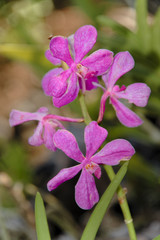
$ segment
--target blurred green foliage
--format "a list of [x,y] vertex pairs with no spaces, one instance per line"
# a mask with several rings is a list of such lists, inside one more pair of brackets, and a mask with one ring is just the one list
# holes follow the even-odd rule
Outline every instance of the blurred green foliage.
[[45,34],[46,28],[44,24],[44,17],[48,15],[53,10],[53,5],[51,0],[37,0],[39,1],[31,0],[25,0],[21,1],[12,1],[5,4],[1,6],[0,11],[0,21],[1,25],[0,30],[1,34],[0,41],[0,54],[9,58],[15,60],[23,61],[28,63],[36,69],[38,74],[42,77],[46,71],[47,71],[54,66],[43,56],[45,51],[48,47],[45,43]]
[[[148,24],[148,19],[147,0],[137,0],[135,8],[136,14],[136,28],[134,31],[117,22],[111,18],[107,16],[107,12],[116,5],[119,1],[111,1],[75,0],[71,3],[78,6],[90,17],[93,24],[97,27],[98,31],[97,48],[106,48],[113,51],[115,54],[120,51],[129,51],[133,56],[135,60],[135,68],[131,71],[122,77],[120,81],[127,85],[134,82],[146,82],[152,91],[147,107],[141,109],[132,105],[132,109],[140,115],[144,120],[144,124],[137,128],[132,129],[124,127],[119,123],[111,106],[107,104],[106,111],[102,125],[106,127],[109,132],[109,136],[108,140],[121,137],[125,137],[131,139],[137,139],[152,146],[155,145],[160,145],[160,100],[159,96],[160,90],[160,7],[152,18],[152,22]],[[24,0],[20,1],[15,1],[1,2],[0,13],[0,37],[0,54],[12,60],[25,62],[37,70],[40,78],[49,70],[54,66],[44,58],[44,53],[48,46],[48,41],[46,44],[44,37],[49,35],[46,25],[44,23],[44,18],[52,13],[54,6],[51,0]],[[22,179],[22,181],[28,181],[29,173],[25,161],[26,156],[23,147],[17,143],[13,143],[6,146],[2,159],[3,159],[0,168],[9,172],[15,180]],[[100,89],[96,91],[96,97],[93,101],[86,101],[93,120],[97,119],[99,108],[101,93]],[[70,108],[72,111],[79,112],[79,105],[78,100],[76,100],[68,106],[64,106],[64,109]],[[141,161],[142,165],[137,165],[136,159],[131,169],[140,169],[144,166],[143,157],[137,156],[138,161]],[[150,164],[145,166],[146,174],[152,176],[153,171]],[[107,30],[111,30],[109,35]],[[154,179],[158,177],[154,175]]]
[[13,141],[12,142],[5,144],[4,143],[0,145],[0,151],[1,157],[0,166],[0,170],[7,173],[12,179],[14,181],[19,181],[23,183],[27,183],[31,181],[32,177],[32,170],[30,167],[28,161],[27,163],[28,158],[27,156],[27,152],[24,148],[24,146],[19,142]]
[[[95,25],[98,31],[98,36],[96,48],[106,48],[113,51],[115,54],[121,51],[129,51],[135,59],[135,68],[120,79],[117,83],[121,85],[122,82],[127,85],[136,82],[143,82],[148,84],[152,91],[147,107],[141,109],[132,105],[132,109],[140,115],[144,119],[144,124],[137,128],[127,128],[119,123],[111,106],[107,103],[104,119],[101,125],[108,129],[109,134],[107,141],[117,138],[126,138],[134,142],[143,143],[143,151],[146,151],[145,147],[151,148],[154,147],[159,147],[160,143],[160,57],[160,7],[152,18],[152,22],[148,24],[148,19],[147,0],[137,0],[135,5],[136,17],[136,28],[134,31],[117,22],[111,18],[107,16],[107,12],[115,6],[119,5],[119,1],[105,0],[71,0],[72,4],[76,5],[82,9],[89,17],[93,25]],[[46,36],[48,37],[50,33],[43,19],[53,13],[54,7],[52,0],[19,0],[10,1],[0,0],[0,55],[14,61],[18,61],[26,63],[33,67],[36,71],[40,79],[46,72],[54,67],[44,56],[45,51],[48,47],[49,41],[46,41]],[[0,170],[8,173],[14,181],[20,181],[24,183],[32,182],[32,170],[27,162],[28,158],[27,151],[20,142],[13,141],[8,143],[0,143],[0,151],[1,157],[0,166]],[[130,177],[136,180],[135,193],[137,190],[137,181],[139,188],[142,181],[148,185],[153,186],[151,195],[156,193],[157,203],[160,198],[158,191],[160,180],[158,171],[151,161],[147,162],[145,156],[138,152],[130,161],[128,172]],[[94,90],[96,98],[86,102],[92,117],[96,121],[99,111],[100,99],[102,93],[101,89]],[[81,114],[78,99],[64,107],[64,112],[67,112],[68,108],[73,112]],[[1,187],[0,194],[4,196],[2,200],[3,204],[9,206],[14,206],[13,202],[9,200],[9,194]],[[93,94],[89,92],[85,95]]]

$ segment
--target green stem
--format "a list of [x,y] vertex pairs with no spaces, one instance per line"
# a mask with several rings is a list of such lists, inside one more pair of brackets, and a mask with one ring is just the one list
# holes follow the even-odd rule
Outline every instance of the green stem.
[[92,120],[88,112],[85,102],[84,96],[80,91],[78,98],[79,96],[79,100],[81,108],[81,109],[84,119],[85,124],[88,125]]
[[[135,230],[132,217],[130,211],[126,197],[126,193],[125,189],[122,188],[120,184],[117,190],[117,194],[119,202],[124,218],[125,224],[127,225],[128,231],[130,238],[130,240],[135,240],[137,239]],[[87,126],[92,120],[89,114],[85,103],[84,96],[81,92],[81,94],[79,94],[79,99],[82,113],[84,118],[84,122],[85,122]],[[114,179],[115,175],[114,171],[112,167],[108,165],[104,165],[104,167],[111,181]]]
[[[135,240],[137,239],[132,217],[130,211],[126,197],[126,189],[123,189],[120,184],[117,190],[118,200],[124,217],[124,221],[127,226],[129,235],[131,240]],[[114,171],[112,167],[108,165],[104,165],[104,167],[111,181],[114,179],[115,175]]]

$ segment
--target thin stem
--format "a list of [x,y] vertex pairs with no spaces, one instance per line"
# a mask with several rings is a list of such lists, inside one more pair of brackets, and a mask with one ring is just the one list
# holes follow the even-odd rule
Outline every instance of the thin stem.
[[92,120],[88,112],[85,102],[84,96],[80,91],[79,96],[79,100],[81,108],[81,109],[84,119],[85,124],[88,125]]
[[[132,217],[130,211],[126,197],[126,194],[127,190],[122,188],[120,184],[117,190],[118,200],[124,217],[124,221],[127,226],[129,234],[131,240],[135,240],[137,239]],[[112,167],[108,165],[104,165],[104,167],[111,181],[114,179],[115,175],[114,171]]]
[[[126,190],[121,187],[121,185],[120,184],[117,190],[118,199],[124,218],[125,224],[127,225],[128,231],[130,238],[130,240],[137,240],[136,234],[134,226],[133,221],[128,204],[126,197]],[[82,113],[84,118],[84,122],[85,122],[87,126],[92,120],[89,114],[85,103],[84,96],[83,94],[79,94],[79,99]],[[104,167],[111,181],[114,179],[115,175],[114,171],[112,167],[108,165],[104,165]]]

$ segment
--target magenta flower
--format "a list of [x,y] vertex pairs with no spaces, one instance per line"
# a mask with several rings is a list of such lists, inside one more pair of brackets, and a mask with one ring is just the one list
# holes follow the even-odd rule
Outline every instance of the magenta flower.
[[37,128],[35,130],[34,134],[30,137],[28,141],[30,145],[37,146],[41,146],[39,145],[45,144],[46,147],[51,150],[54,151],[56,150],[56,147],[53,142],[53,137],[55,133],[57,128],[63,128],[64,130],[64,127],[59,121],[80,122],[84,121],[82,120],[84,119],[75,119],[63,117],[55,115],[48,114],[48,110],[46,107],[42,107],[36,112],[32,113],[15,110],[12,110],[10,114],[10,118],[9,120],[10,126],[15,126],[28,121],[35,120],[39,121]]
[[148,99],[150,95],[151,90],[150,89],[146,84],[142,83],[136,83],[132,84],[127,87],[123,85],[121,88],[117,85],[115,85],[116,81],[123,75],[129,71],[134,67],[134,62],[133,58],[130,54],[130,53],[126,51],[127,52],[121,52],[117,54],[114,58],[113,64],[112,65],[107,74],[103,75],[103,79],[106,86],[104,90],[104,94],[102,95],[99,115],[98,122],[102,121],[105,110],[105,104],[108,97],[110,97],[110,102],[113,106],[116,112],[116,114],[120,122],[124,125],[128,127],[135,127],[141,125],[143,122],[140,117],[128,108],[121,102],[117,99],[126,99],[130,102],[128,103],[133,103],[137,106],[141,107],[145,107],[147,105]]
[[96,41],[97,37],[97,32],[95,28],[89,24],[78,29],[75,33],[68,38],[60,37],[62,36],[53,37],[50,42],[50,50],[47,51],[46,54],[47,59],[54,63],[58,64],[60,60],[66,63],[69,69],[65,70],[61,68],[56,68],[50,71],[46,74],[42,80],[42,87],[46,95],[53,96],[53,103],[56,107],[60,107],[69,103],[73,101],[77,96],[80,88],[84,92],[92,89],[96,87],[92,84],[99,81],[97,77],[105,73],[111,65],[113,60],[113,54],[111,51],[103,49],[96,51],[89,56],[87,58],[83,59],[86,54],[92,49]]
[[49,191],[53,190],[59,186],[62,183],[72,178],[82,170],[80,177],[75,187],[75,199],[78,205],[83,209],[88,209],[92,208],[94,204],[98,202],[99,196],[95,183],[94,179],[93,174],[99,179],[101,176],[101,170],[98,164],[116,165],[122,160],[129,160],[135,151],[131,144],[127,141],[123,139],[114,140],[105,145],[97,154],[96,152],[106,138],[108,134],[107,130],[99,126],[96,121],[92,121],[85,129],[84,134],[84,138],[86,146],[86,157],[82,154],[78,146],[77,142],[75,138],[69,131],[65,130],[58,130],[53,137],[55,146],[63,151],[69,157],[81,164],[72,167],[63,169],[54,177],[48,182],[47,186]]

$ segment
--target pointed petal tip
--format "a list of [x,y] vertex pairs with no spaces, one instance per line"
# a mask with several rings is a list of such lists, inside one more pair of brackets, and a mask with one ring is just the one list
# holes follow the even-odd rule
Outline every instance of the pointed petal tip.
[[75,57],[75,61],[76,63],[80,62],[85,55],[91,50],[95,43],[97,38],[97,31],[95,27],[91,25],[86,25],[81,27],[75,32],[74,37],[74,41]]
[[77,183],[75,187],[75,198],[77,205],[81,208],[85,210],[91,209],[99,200],[99,195],[96,186],[95,181],[93,176],[85,170],[82,170],[82,172]]
[[52,190],[53,190],[50,185],[50,182],[47,183],[47,188],[50,193]]

